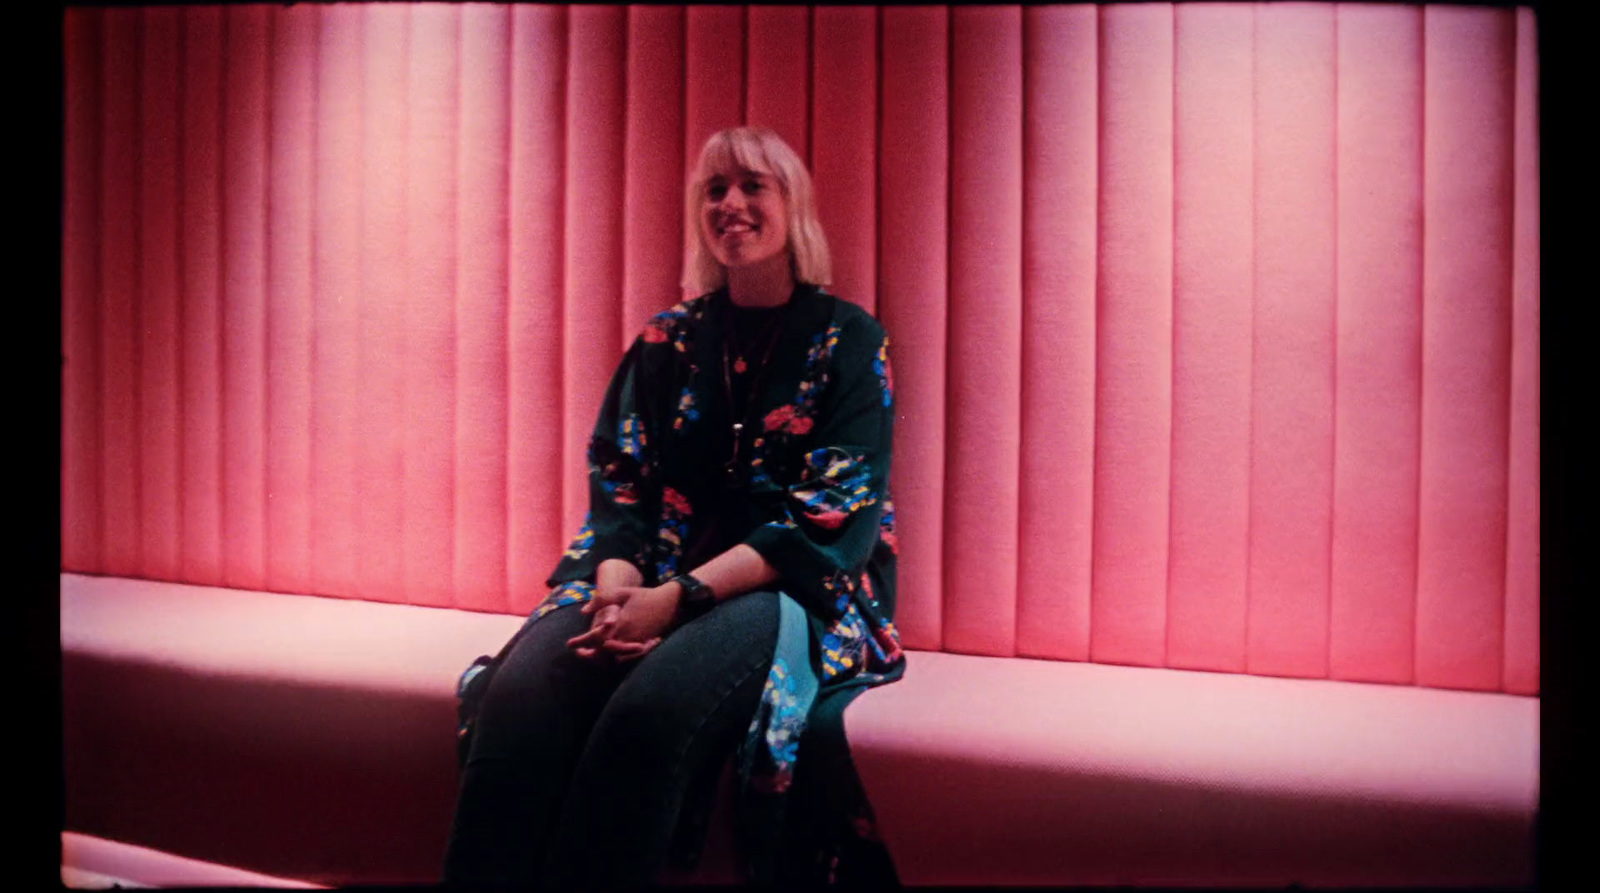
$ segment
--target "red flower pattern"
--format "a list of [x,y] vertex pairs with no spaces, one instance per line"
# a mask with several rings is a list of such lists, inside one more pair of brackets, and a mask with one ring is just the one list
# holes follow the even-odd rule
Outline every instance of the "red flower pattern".
[[784,430],[792,434],[801,435],[805,434],[812,430],[813,421],[809,416],[797,414],[797,408],[791,404],[786,404],[773,409],[764,419],[764,427],[766,431]]
[[826,529],[836,529],[849,517],[845,512],[837,510],[820,510],[816,508],[807,509],[806,515],[811,522]]
[[663,501],[673,510],[681,515],[692,515],[692,508],[688,500],[680,492],[667,485],[663,490]]
[[794,416],[794,407],[788,404],[780,406],[768,413],[764,420],[765,430],[770,431],[778,430],[786,427]]

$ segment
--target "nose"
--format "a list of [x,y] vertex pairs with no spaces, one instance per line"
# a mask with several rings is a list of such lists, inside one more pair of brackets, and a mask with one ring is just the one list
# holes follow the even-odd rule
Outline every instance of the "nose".
[[718,209],[728,213],[736,213],[745,209],[746,205],[745,197],[740,189],[734,188],[728,188],[725,192],[720,201],[713,203]]

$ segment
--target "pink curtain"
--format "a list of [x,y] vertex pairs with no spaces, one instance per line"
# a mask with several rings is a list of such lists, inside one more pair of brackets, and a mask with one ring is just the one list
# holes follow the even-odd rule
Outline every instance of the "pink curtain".
[[492,611],[526,612],[584,508],[583,446],[610,369],[646,317],[679,299],[683,176],[708,133],[743,121],[773,126],[813,165],[840,294],[876,312],[893,335],[900,419],[894,484],[902,544],[900,626],[911,648],[1533,693],[1539,691],[1539,263],[1535,19],[1529,8],[1278,3],[1009,7],[325,5],[68,9],[66,16],[62,549],[64,570]]

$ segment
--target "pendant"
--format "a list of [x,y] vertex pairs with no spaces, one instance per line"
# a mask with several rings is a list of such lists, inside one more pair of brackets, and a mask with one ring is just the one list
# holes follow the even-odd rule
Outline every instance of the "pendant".
[[733,367],[735,372],[742,374],[747,371],[747,366],[743,357],[741,356],[736,359]]

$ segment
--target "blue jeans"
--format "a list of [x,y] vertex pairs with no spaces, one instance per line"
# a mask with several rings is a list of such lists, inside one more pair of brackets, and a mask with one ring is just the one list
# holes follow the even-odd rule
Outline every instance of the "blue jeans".
[[721,768],[745,734],[763,691],[778,633],[778,596],[759,591],[735,598],[667,635],[654,651],[630,665],[578,658],[565,647],[566,640],[588,628],[590,618],[573,606],[557,609],[531,625],[489,681],[465,766],[444,871],[444,881],[557,888],[641,886],[650,882],[665,861],[687,793],[716,783]]

